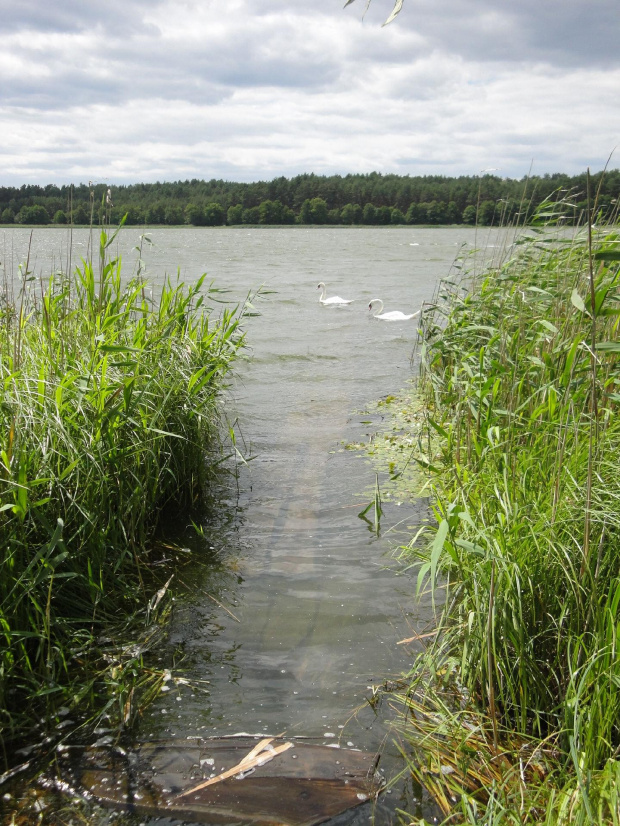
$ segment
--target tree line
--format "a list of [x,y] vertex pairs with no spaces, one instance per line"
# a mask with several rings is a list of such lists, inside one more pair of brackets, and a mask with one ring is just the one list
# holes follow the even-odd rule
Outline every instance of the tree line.
[[[512,179],[489,174],[453,177],[436,175],[406,176],[374,173],[326,176],[308,174],[251,183],[233,182],[215,179],[109,186],[103,183],[57,186],[24,185],[20,187],[0,187],[0,221],[4,224],[68,224],[85,225],[107,221],[118,223],[125,215],[127,224],[214,226],[246,224],[340,224],[351,225],[448,224],[472,224],[491,225],[526,218],[546,198],[571,199],[576,215],[587,207],[586,173],[571,176],[559,173]],[[620,169],[591,175],[591,192],[606,217],[614,213],[620,189]]]

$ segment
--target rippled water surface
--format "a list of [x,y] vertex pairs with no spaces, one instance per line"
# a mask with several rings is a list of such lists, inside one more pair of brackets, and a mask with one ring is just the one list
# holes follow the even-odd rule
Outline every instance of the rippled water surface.
[[[156,282],[168,273],[190,282],[204,272],[236,302],[263,284],[273,292],[254,303],[261,314],[246,321],[248,350],[222,403],[229,421],[238,420],[238,448],[254,458],[240,469],[238,496],[231,499],[233,517],[212,531],[205,525],[207,565],[185,566],[178,575],[185,587],[177,600],[162,661],[177,663],[182,676],[203,686],[204,691],[174,683],[148,711],[140,736],[182,738],[244,731],[320,737],[320,741],[371,750],[381,749],[386,732],[385,711],[374,712],[366,701],[375,686],[407,669],[411,652],[397,642],[430,624],[430,605],[413,601],[413,581],[396,575],[390,551],[398,541],[404,542],[425,515],[425,507],[387,502],[379,537],[358,516],[375,482],[375,467],[343,444],[367,440],[378,424],[368,425],[364,405],[402,388],[415,371],[410,361],[416,337],[416,322],[380,322],[368,314],[369,299],[382,298],[386,308],[412,312],[432,297],[439,279],[447,276],[458,253],[475,245],[474,230],[463,228],[289,228],[153,229],[141,249],[147,277]],[[67,231],[43,228],[34,232],[32,262],[43,272],[67,262]],[[17,260],[25,260],[29,231],[4,231],[4,267],[15,272]],[[135,265],[140,230],[128,227],[122,231],[119,250],[129,266]],[[319,305],[317,283],[325,280],[328,292],[356,300],[347,307],[330,308]],[[73,262],[87,251],[88,232],[75,231]],[[390,823],[392,807],[387,796],[378,820]],[[390,746],[383,761],[388,774],[393,765]],[[499,236],[487,235],[476,243],[500,243]]]

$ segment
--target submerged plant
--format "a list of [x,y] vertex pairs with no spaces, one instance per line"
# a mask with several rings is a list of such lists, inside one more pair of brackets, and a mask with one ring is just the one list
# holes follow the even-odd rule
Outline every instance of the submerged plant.
[[[383,516],[383,511],[381,503],[381,493],[379,485],[378,474],[375,474],[375,485],[373,498],[357,516],[368,523],[370,529],[378,536],[380,532],[381,517]],[[372,510],[373,521],[371,522],[366,515]]]

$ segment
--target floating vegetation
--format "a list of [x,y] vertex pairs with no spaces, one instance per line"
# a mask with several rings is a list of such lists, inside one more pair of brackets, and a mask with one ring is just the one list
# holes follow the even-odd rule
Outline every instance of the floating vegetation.
[[379,521],[375,518],[371,525],[379,524],[382,513],[381,500],[400,501],[411,501],[424,495],[427,478],[422,469],[426,467],[426,449],[421,440],[424,414],[415,386],[412,384],[400,394],[387,396],[367,408],[363,415],[371,417],[360,421],[361,424],[371,425],[373,429],[366,442],[353,442],[345,444],[345,449],[358,451],[370,458],[377,471],[375,475],[375,485],[371,500],[359,516],[366,517],[371,510],[373,516],[378,513]]

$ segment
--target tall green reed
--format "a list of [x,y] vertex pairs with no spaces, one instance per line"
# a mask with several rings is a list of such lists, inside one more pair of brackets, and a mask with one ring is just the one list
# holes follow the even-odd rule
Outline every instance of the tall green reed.
[[95,656],[88,646],[111,619],[128,615],[149,602],[144,582],[152,539],[167,513],[187,510],[201,502],[219,460],[220,411],[218,395],[245,337],[240,325],[244,309],[224,309],[216,319],[207,303],[212,292],[204,274],[191,286],[167,278],[155,300],[147,299],[147,286],[141,276],[124,279],[120,260],[108,255],[117,233],[100,233],[98,258],[83,260],[73,273],[54,273],[47,283],[33,281],[26,265],[14,301],[7,296],[0,310],[0,683],[0,727],[8,734],[24,698],[62,696],[63,686]]
[[489,754],[499,754],[513,736],[553,743],[561,770],[579,787],[579,805],[587,818],[596,777],[612,770],[620,744],[620,663],[617,634],[620,620],[620,475],[617,470],[620,435],[618,412],[620,373],[618,331],[620,312],[619,272],[620,236],[613,228],[593,229],[591,222],[573,235],[547,228],[570,203],[544,203],[536,217],[541,226],[519,236],[505,260],[463,292],[462,284],[444,283],[433,306],[425,314],[420,388],[427,407],[426,429],[429,455],[418,460],[431,471],[437,530],[428,548],[410,547],[406,554],[419,563],[419,580],[444,591],[437,640],[416,662],[409,697],[425,692],[424,680],[434,673],[436,686],[451,687],[458,706],[465,696],[486,719]]

